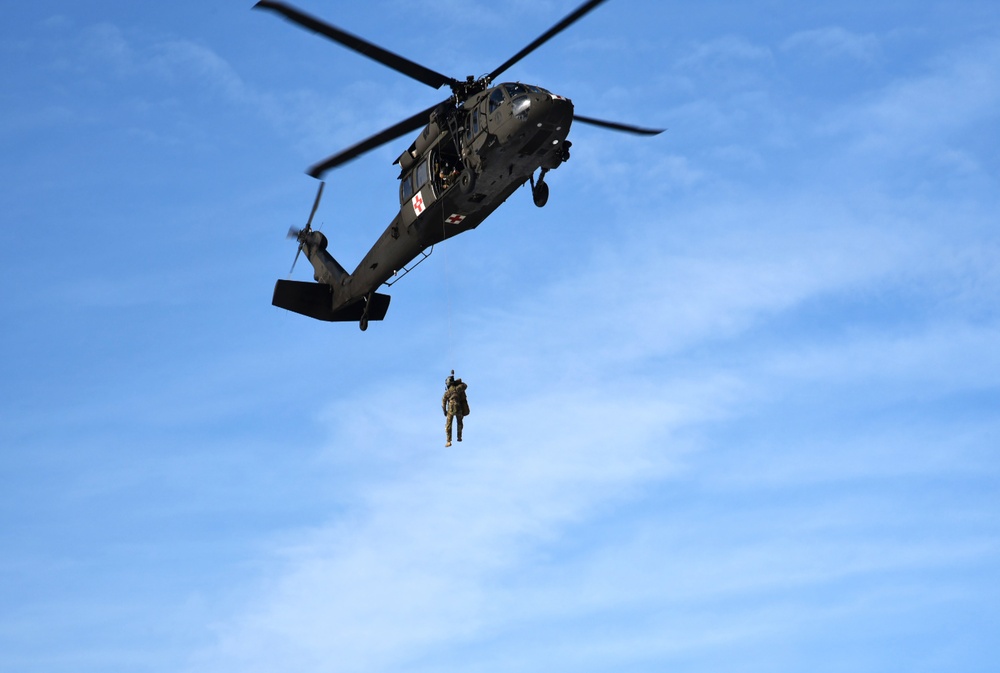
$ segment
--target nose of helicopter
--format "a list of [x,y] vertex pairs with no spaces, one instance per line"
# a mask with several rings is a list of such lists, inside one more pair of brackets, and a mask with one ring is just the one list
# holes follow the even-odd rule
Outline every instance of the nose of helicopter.
[[548,120],[552,123],[562,125],[568,128],[572,121],[574,108],[571,100],[554,94],[550,94],[549,101],[549,105]]
[[558,145],[567,137],[573,118],[573,104],[569,99],[546,92],[541,92],[515,101],[514,116],[522,125],[523,133],[527,134],[528,141],[522,153],[529,149],[536,150],[547,145]]
[[569,99],[553,94],[537,94],[531,97],[531,109],[527,119],[528,122],[538,126],[567,126],[571,123],[573,114],[573,104]]

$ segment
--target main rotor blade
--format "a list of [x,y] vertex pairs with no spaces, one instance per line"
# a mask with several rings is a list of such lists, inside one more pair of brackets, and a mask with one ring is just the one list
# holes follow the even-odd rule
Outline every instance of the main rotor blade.
[[441,86],[457,84],[456,80],[409,60],[338,28],[324,21],[309,15],[288,4],[272,0],[261,0],[255,4],[253,8],[271,10],[282,15],[289,20],[305,28],[325,36],[343,45],[399,72],[434,88],[440,88]]
[[401,136],[406,133],[416,130],[428,123],[431,113],[442,104],[438,103],[389,128],[338,153],[310,167],[307,172],[311,177],[319,178],[322,174],[331,169],[344,164],[361,155]]
[[502,73],[560,32],[568,27],[605,0],[589,0],[515,55],[488,75],[487,79],[492,81]]
[[606,121],[574,114],[573,120],[575,121],[613,130],[642,135],[657,135],[663,132],[665,129],[650,129],[614,122]]

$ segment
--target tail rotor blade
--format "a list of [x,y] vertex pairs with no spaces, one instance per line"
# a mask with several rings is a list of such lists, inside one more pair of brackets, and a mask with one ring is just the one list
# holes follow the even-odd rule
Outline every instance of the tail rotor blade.
[[303,248],[301,243],[299,246],[289,273],[289,277],[291,277],[298,260]]
[[293,272],[305,244],[306,237],[312,230],[311,224],[320,204],[325,184],[322,180],[319,185],[318,191],[308,219],[304,228],[300,229],[294,227],[290,227],[287,234],[287,238],[292,239],[297,239],[299,243],[295,257],[289,273],[289,278]]
[[311,229],[311,224],[319,206],[323,192],[325,182],[321,180],[318,190],[309,218],[305,227],[306,232]]

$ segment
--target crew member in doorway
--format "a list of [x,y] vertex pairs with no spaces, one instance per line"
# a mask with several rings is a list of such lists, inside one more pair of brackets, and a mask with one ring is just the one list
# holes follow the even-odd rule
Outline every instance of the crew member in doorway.
[[439,178],[442,189],[447,190],[455,181],[459,175],[458,169],[446,161],[442,161],[439,173]]
[[457,441],[462,442],[463,420],[470,412],[466,394],[467,385],[460,379],[454,379],[454,369],[446,380],[446,390],[442,399],[442,409],[446,417],[446,447],[450,447],[452,443],[452,435],[453,419],[457,419]]

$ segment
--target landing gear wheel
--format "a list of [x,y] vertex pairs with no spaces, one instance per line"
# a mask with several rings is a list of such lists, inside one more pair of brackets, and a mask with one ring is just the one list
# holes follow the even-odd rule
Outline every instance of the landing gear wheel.
[[532,195],[534,204],[540,208],[546,205],[549,195],[549,188],[546,182],[541,179],[536,183],[535,183],[532,189]]
[[367,316],[363,316],[360,321],[359,326],[361,330],[362,331],[366,331],[368,327],[369,320]]
[[461,192],[466,195],[471,194],[474,190],[476,181],[474,172],[470,169],[465,169],[461,174],[458,180],[458,185]]

